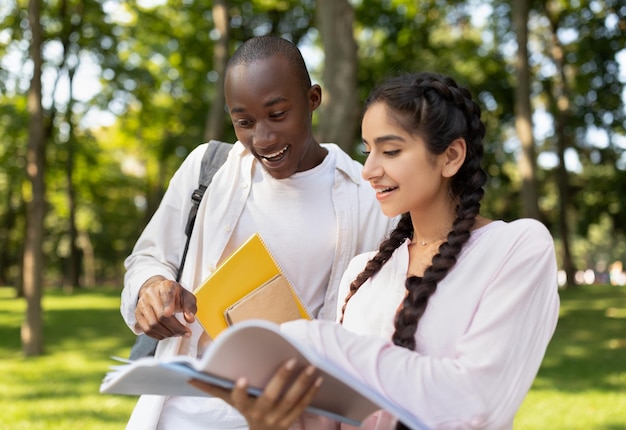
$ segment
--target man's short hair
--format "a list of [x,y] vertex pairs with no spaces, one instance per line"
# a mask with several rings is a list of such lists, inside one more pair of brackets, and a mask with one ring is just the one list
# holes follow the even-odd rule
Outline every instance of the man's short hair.
[[311,86],[311,81],[309,73],[299,48],[292,42],[277,36],[266,35],[251,38],[246,41],[237,49],[229,60],[226,68],[227,72],[230,68],[235,66],[249,64],[259,60],[266,59],[277,55],[286,59],[289,63],[298,81],[308,90]]

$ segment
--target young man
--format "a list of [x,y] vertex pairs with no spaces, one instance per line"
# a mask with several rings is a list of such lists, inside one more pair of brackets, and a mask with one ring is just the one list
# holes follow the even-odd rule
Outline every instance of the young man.
[[[321,102],[322,91],[319,85],[312,85],[301,53],[293,43],[277,37],[264,36],[248,40],[234,54],[227,65],[225,84],[226,101],[238,141],[234,145],[224,165],[216,174],[201,203],[180,283],[173,281],[184,243],[184,231],[191,192],[195,189],[205,144],[193,151],[175,174],[159,208],[142,234],[128,259],[121,309],[124,319],[133,331],[162,339],[155,355],[163,357],[179,354],[200,356],[210,341],[194,317],[196,305],[192,291],[226,257],[255,232],[260,234],[292,283],[311,314],[321,319],[334,319],[339,280],[353,255],[376,248],[396,221],[381,214],[372,189],[361,178],[361,166],[334,144],[320,144],[313,138],[312,115]],[[129,422],[127,429],[224,429],[247,428],[245,419],[223,401],[213,398],[141,396]]]

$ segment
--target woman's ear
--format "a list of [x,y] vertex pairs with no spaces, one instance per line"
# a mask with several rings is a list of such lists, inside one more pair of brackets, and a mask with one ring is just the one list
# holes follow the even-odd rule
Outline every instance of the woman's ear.
[[464,138],[457,138],[450,144],[444,153],[444,163],[442,169],[443,176],[449,178],[454,176],[465,162],[467,146]]

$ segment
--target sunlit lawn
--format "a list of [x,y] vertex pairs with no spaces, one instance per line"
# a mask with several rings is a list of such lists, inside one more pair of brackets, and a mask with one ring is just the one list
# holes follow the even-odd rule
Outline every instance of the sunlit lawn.
[[43,300],[44,318],[45,354],[41,357],[25,359],[21,357],[20,330],[25,304],[22,299],[13,299],[13,289],[0,288],[0,397],[0,429],[92,429],[96,430],[123,429],[135,401],[134,397],[102,395],[98,393],[99,384],[111,363],[110,355],[127,356],[134,338],[122,321],[119,311],[119,290],[91,290],[67,296],[57,291],[46,293]]
[[626,287],[588,286],[562,292],[561,315],[557,329],[537,379],[517,416],[515,429],[603,429],[607,430],[626,429]]
[[[43,303],[46,347],[43,357],[24,359],[21,355],[19,328],[22,321],[25,305],[23,300],[13,298],[13,289],[0,287],[0,429],[123,429],[135,401],[134,397],[102,395],[98,393],[99,384],[112,361],[109,357],[113,355],[127,356],[134,338],[122,322],[119,313],[119,290],[103,289],[80,291],[70,296],[56,290],[46,292]],[[592,286],[562,293],[562,317],[538,378],[517,417],[515,429],[626,429],[626,288]]]

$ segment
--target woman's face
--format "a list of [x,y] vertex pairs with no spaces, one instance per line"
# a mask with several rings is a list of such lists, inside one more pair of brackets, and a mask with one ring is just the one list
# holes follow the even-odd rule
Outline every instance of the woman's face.
[[449,208],[450,196],[448,189],[449,179],[444,175],[445,155],[434,155],[428,152],[424,138],[407,132],[397,121],[393,120],[393,111],[388,110],[384,103],[378,102],[368,108],[362,120],[362,138],[368,154],[362,173],[363,178],[368,181],[376,191],[376,196],[384,214],[390,217],[410,212],[414,220],[426,215],[442,205]]

